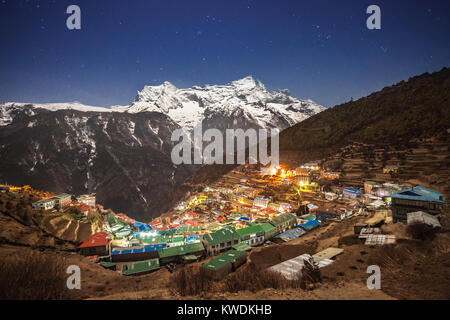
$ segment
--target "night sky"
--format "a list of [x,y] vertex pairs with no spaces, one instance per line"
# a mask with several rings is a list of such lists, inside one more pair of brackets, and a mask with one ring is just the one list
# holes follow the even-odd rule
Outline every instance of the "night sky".
[[[450,1],[344,1],[285,1],[281,0],[263,1],[196,1],[110,0],[106,1],[84,0],[40,0],[0,0],[0,101],[47,102],[79,101],[85,104],[104,106],[130,103],[143,85],[157,85],[168,80],[178,87],[208,84],[223,84],[250,75],[259,79],[270,89],[289,89],[292,95],[299,98],[309,98],[328,107],[364,96],[412,76],[450,66]],[[68,30],[66,26],[66,7],[75,3],[81,7],[81,30]],[[366,9],[371,3],[381,7],[381,30],[367,30],[366,25]]]

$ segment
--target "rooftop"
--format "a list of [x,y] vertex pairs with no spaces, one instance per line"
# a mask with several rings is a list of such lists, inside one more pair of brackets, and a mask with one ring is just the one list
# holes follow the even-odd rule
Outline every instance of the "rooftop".
[[274,217],[271,221],[271,223],[276,226],[282,224],[291,220],[296,219],[296,217],[291,214],[287,213],[288,214],[284,214]]
[[216,258],[202,265],[204,268],[215,271],[219,270],[243,255],[247,253],[244,251],[230,250]]
[[104,246],[108,244],[111,240],[108,233],[104,232],[99,232],[93,235],[92,235],[77,248],[83,248],[100,246]]
[[244,228],[238,229],[237,232],[241,237],[248,235],[256,234],[264,231],[259,224],[255,224]]
[[223,228],[217,231],[204,235],[204,239],[211,245],[213,245],[238,239],[240,239],[240,236],[233,227],[226,227],[228,228]]
[[390,195],[389,197],[392,198],[412,200],[422,201],[426,201],[442,203],[446,202],[443,197],[441,192],[422,186],[417,186],[412,188],[406,189],[396,193]]
[[190,254],[196,252],[203,251],[204,249],[204,245],[200,242],[196,242],[198,243],[193,243],[180,246],[169,247],[163,248],[158,250],[159,256],[161,258],[176,256],[181,255]]

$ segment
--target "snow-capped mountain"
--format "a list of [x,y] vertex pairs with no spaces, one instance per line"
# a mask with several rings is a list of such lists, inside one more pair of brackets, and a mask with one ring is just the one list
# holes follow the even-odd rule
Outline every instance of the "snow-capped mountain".
[[[179,89],[167,81],[158,86],[145,86],[137,95],[134,101],[128,106],[112,106],[108,108],[84,105],[79,102],[36,104],[11,102],[0,104],[0,127],[12,122],[15,116],[22,111],[24,106],[29,114],[34,109],[43,109],[51,111],[66,110],[75,110],[85,112],[110,112],[127,113],[158,112],[163,113],[184,129],[191,131],[199,123],[217,116],[231,120],[236,117],[260,128],[277,128],[282,130],[326,109],[311,100],[301,100],[290,96],[288,90],[270,91],[259,81],[248,75],[248,77],[223,85],[214,85],[196,86],[186,89]],[[206,123],[207,128],[212,126]]]
[[[268,91],[260,81],[249,76],[225,85],[214,85],[196,86],[186,89],[179,89],[169,82],[165,82],[158,86],[145,86],[143,90],[139,91],[135,100],[129,107],[114,107],[113,110],[131,113],[137,113],[145,111],[164,112],[176,123],[190,132],[198,124],[212,115],[229,118],[238,116],[240,120],[244,119],[260,128],[275,128],[284,129],[326,109],[310,100],[301,100],[290,96],[288,90]],[[206,123],[207,128],[212,126]]]
[[190,132],[199,122],[205,128],[217,128],[223,130],[227,128],[286,128],[324,109],[310,100],[305,101],[290,97],[286,91],[268,91],[261,82],[250,77],[222,85],[195,86],[188,89],[179,89],[167,82],[159,86],[147,86],[139,92],[134,102],[128,106],[113,106],[109,108],[90,106],[76,102],[39,104],[8,102],[0,104],[0,181],[18,185],[30,184],[34,187],[56,192],[65,192],[76,194],[96,191],[98,201],[116,211],[123,211],[137,218],[148,218],[159,214],[166,196],[179,184],[191,175],[199,167],[187,165],[176,166],[172,163],[170,154],[175,143],[171,141],[172,132],[181,127]]

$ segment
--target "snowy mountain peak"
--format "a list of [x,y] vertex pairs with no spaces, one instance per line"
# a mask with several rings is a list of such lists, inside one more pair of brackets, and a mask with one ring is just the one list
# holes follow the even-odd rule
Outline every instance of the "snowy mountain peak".
[[238,119],[250,125],[262,128],[275,128],[284,129],[326,109],[311,100],[302,100],[292,97],[287,90],[268,91],[262,82],[252,76],[248,76],[224,85],[216,85],[194,86],[190,88],[180,89],[168,81],[156,86],[145,86],[142,90],[138,91],[135,99],[130,106],[114,106],[107,108],[82,105],[78,102],[42,104],[8,103],[0,104],[0,126],[9,124],[20,110],[30,112],[34,109],[39,108],[55,111],[68,109],[89,112],[124,112],[129,113],[152,112],[160,112],[168,116],[177,124],[189,132],[199,123],[205,121],[219,125],[230,120]]
[[265,90],[265,87],[263,83],[253,77],[253,76],[250,75],[246,77],[232,82],[230,84],[240,89],[245,90],[245,89],[250,90],[255,88],[259,88],[260,89]]
[[177,88],[167,81],[158,86],[145,86],[143,90],[138,92],[136,99],[125,112],[134,113],[149,111],[163,112],[175,122],[188,131],[192,131],[195,126],[204,120],[206,115],[210,118],[214,116],[226,118],[241,117],[261,128],[277,127],[283,129],[303,120],[325,109],[311,100],[301,100],[290,96],[288,90],[268,91],[262,82],[251,75],[224,85],[215,85],[195,86],[184,89]]

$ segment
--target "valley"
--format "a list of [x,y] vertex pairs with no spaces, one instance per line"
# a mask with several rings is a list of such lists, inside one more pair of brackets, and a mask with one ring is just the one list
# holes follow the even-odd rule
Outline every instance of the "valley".
[[[442,299],[448,299],[450,214],[447,202],[450,194],[450,142],[448,98],[449,70],[445,68],[440,72],[418,76],[361,99],[323,111],[282,131],[280,135],[280,166],[212,164],[194,168],[169,164],[171,132],[182,127],[163,113],[137,108],[138,113],[120,112],[117,117],[113,111],[100,114],[76,110],[36,111],[32,106],[23,106],[22,113],[0,130],[3,156],[8,160],[1,164],[5,176],[20,176],[15,165],[28,170],[27,175],[18,179],[24,186],[2,185],[0,196],[0,255],[7,271],[1,280],[5,287],[19,265],[37,263],[44,258],[52,269],[74,264],[81,268],[81,290],[67,291],[62,275],[55,271],[55,282],[61,286],[51,294],[68,299]],[[381,269],[381,290],[372,290],[367,287],[368,267],[374,265]],[[398,108],[400,99],[409,91],[414,93],[405,100],[420,116],[414,115],[409,108]],[[153,89],[146,88],[137,98],[154,104]],[[135,215],[136,210],[158,206],[159,215]],[[69,176],[76,188],[68,189],[70,194],[58,194]],[[246,78],[239,86],[262,90],[261,85]],[[165,84],[156,91],[159,97],[177,89]],[[51,128],[52,135],[44,132],[49,120],[68,124]],[[177,177],[177,182],[158,184],[166,176]],[[55,157],[63,157],[51,165],[45,154]],[[78,169],[66,175],[68,162]],[[155,145],[155,139],[163,134],[168,138]],[[33,152],[17,147],[28,142]],[[68,140],[64,147],[56,140],[57,136]],[[46,121],[29,122],[31,117],[41,118]],[[130,185],[136,190],[130,203]],[[63,198],[69,199],[64,205],[56,205]],[[83,186],[85,172],[90,179]],[[43,143],[33,140],[39,135]],[[370,109],[371,117],[363,117]],[[431,91],[434,97],[425,99]]]

